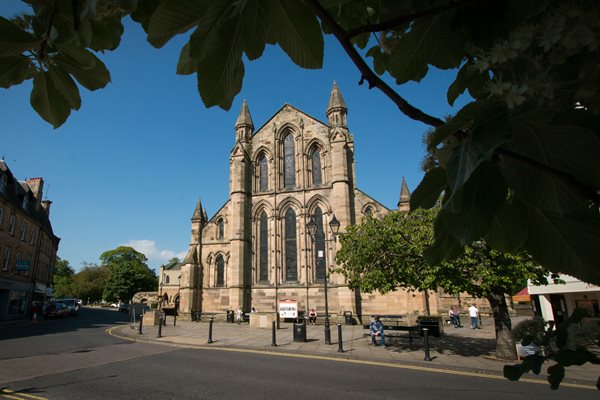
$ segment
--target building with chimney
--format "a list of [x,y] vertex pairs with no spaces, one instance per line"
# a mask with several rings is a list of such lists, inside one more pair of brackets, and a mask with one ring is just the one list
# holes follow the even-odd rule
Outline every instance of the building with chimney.
[[60,239],[53,232],[49,217],[51,201],[42,200],[43,186],[43,178],[33,178],[22,181],[16,179],[4,161],[0,159],[0,321],[5,320],[30,318],[32,302],[41,305],[52,293],[53,271]]
[[[279,301],[288,300],[295,302],[300,312],[315,308],[320,316],[325,314],[325,282],[327,278],[328,310],[334,317],[348,311],[358,315],[424,313],[427,307],[436,314],[437,301],[430,301],[426,296],[437,297],[436,293],[411,293],[401,290],[384,295],[358,293],[347,288],[342,276],[331,272],[339,244],[330,226],[331,221],[338,221],[341,233],[349,226],[358,223],[367,215],[381,217],[392,211],[358,188],[355,177],[354,138],[347,124],[348,109],[338,86],[334,81],[325,113],[327,120],[322,121],[289,104],[284,105],[267,121],[256,130],[245,99],[235,125],[235,143],[230,155],[230,195],[219,210],[209,219],[199,199],[193,214],[189,251],[182,264],[161,269],[159,280],[163,306],[179,305],[179,314],[190,319],[200,313],[224,314],[239,307],[248,312],[253,308],[259,313],[277,313]],[[410,194],[404,178],[397,183],[400,189],[398,211],[408,211]],[[312,222],[316,225],[314,239],[306,227]]]

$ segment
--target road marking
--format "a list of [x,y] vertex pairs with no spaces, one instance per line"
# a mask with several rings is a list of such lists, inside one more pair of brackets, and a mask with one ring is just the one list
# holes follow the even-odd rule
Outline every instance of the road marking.
[[[5,389],[0,389],[0,393],[3,397],[12,399],[16,399],[20,400],[27,399],[48,400],[47,398],[32,395],[25,393],[17,392],[4,388]],[[21,397],[16,397],[18,396],[23,396]]]
[[[312,359],[355,364],[367,365],[429,372],[452,375],[457,375],[508,381],[508,379],[501,375],[497,375],[480,372],[472,372],[439,368],[426,367],[413,365],[405,365],[387,362],[363,360],[349,359],[330,356],[277,352],[265,350],[220,347],[212,345],[203,345],[181,344],[151,340],[134,338],[120,335],[113,332],[113,330],[121,327],[111,327],[105,331],[110,335],[122,339],[134,342],[159,345],[180,348],[188,348],[256,354],[293,358]],[[597,390],[597,386],[563,382],[560,386],[580,389]],[[546,380],[527,378],[522,378],[518,381],[535,384],[550,385]]]

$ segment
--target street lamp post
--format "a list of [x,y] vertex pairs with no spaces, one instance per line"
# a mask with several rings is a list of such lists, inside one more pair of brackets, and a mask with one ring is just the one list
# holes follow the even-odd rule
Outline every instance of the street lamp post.
[[[325,262],[323,251],[321,249],[317,255],[317,262],[321,261],[324,265],[325,269],[324,290],[325,308],[325,326],[324,328],[325,344],[331,345],[331,339],[329,315],[328,304],[328,287],[329,269]],[[329,240],[325,239],[323,240],[336,242],[340,226],[340,222],[336,218],[334,214],[329,224],[333,238]],[[313,244],[316,244],[315,239],[318,227],[312,215],[306,226],[312,240]]]

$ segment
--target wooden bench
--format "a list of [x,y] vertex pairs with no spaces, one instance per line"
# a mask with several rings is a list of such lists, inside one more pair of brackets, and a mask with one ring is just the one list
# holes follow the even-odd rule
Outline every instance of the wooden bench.
[[[382,322],[384,331],[401,331],[408,332],[409,341],[412,345],[412,339],[419,337],[418,327],[415,323],[411,321],[404,315],[379,315],[379,319]],[[368,325],[363,323],[363,329],[370,329],[370,317]],[[362,322],[366,319],[361,318]],[[370,336],[370,332],[366,335]]]

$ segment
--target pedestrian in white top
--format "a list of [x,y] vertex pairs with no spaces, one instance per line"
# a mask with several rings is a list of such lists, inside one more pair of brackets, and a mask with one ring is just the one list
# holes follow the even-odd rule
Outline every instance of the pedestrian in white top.
[[469,308],[469,313],[471,321],[471,329],[480,329],[478,326],[479,311],[476,305],[472,304]]
[[239,326],[243,321],[244,312],[243,311],[241,307],[240,306],[237,310],[236,315],[236,321]]

